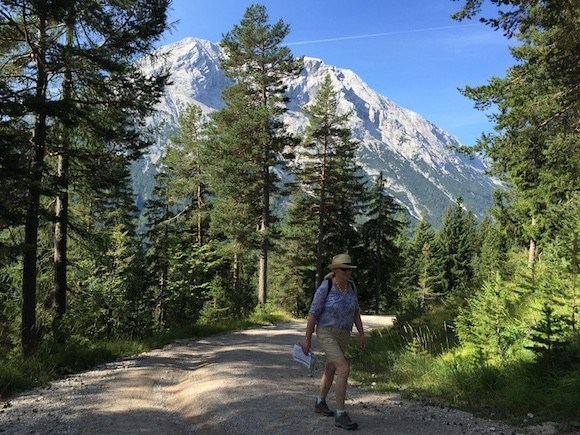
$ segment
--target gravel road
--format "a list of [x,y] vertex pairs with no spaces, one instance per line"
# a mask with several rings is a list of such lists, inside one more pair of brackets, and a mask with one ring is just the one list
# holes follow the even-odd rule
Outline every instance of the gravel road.
[[[305,322],[294,322],[239,331],[199,340],[181,340],[163,348],[57,381],[46,387],[27,392],[0,404],[0,433],[5,434],[314,434],[344,434],[348,432],[333,426],[333,417],[324,417],[312,411],[322,364],[318,364],[312,376],[306,367],[292,360],[292,346],[303,338]],[[358,434],[415,434],[419,435],[464,434],[558,434],[552,424],[523,429],[476,417],[468,413],[445,407],[429,406],[402,398],[396,394],[381,394],[351,385],[348,392],[347,408],[352,418],[359,423]],[[363,316],[364,327],[378,327],[389,322],[389,317]],[[334,408],[334,398],[332,389],[327,403]],[[318,353],[320,348],[314,340],[314,351]]]

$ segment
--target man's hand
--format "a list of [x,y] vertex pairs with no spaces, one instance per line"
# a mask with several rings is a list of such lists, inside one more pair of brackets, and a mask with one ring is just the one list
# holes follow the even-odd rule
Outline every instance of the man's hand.
[[308,355],[309,352],[311,347],[311,339],[306,338],[300,345],[302,350],[305,355]]
[[365,335],[361,335],[359,339],[359,349],[360,351],[364,351],[366,347],[367,341],[366,342],[366,337]]

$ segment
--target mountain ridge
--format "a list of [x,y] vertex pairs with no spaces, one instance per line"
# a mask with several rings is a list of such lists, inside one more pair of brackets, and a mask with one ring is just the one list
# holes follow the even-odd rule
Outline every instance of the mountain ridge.
[[[409,211],[411,216],[419,219],[423,212],[432,223],[439,224],[447,206],[461,196],[466,208],[473,211],[477,218],[482,218],[491,202],[491,192],[500,184],[485,173],[487,167],[484,161],[454,152],[450,147],[461,145],[456,137],[438,127],[416,112],[402,107],[372,89],[353,71],[325,64],[321,59],[304,57],[304,68],[299,76],[287,81],[288,111],[283,118],[290,132],[299,133],[307,126],[307,119],[300,108],[312,101],[324,77],[329,74],[339,97],[339,110],[352,113],[349,123],[353,136],[359,143],[357,158],[369,177],[375,177],[380,171],[387,180],[386,190]],[[145,157],[145,161],[135,166],[134,173],[152,171],[151,163],[155,163],[162,155],[169,135],[177,131],[179,114],[187,104],[197,104],[206,114],[224,107],[220,92],[230,83],[218,66],[222,51],[217,43],[190,37],[161,47],[155,53],[155,60],[163,59],[162,63],[149,58],[141,59],[140,64],[143,71],[152,73],[164,67],[170,71],[170,83],[150,122],[160,130],[156,144]],[[148,195],[143,183],[137,185],[137,193],[145,200]]]

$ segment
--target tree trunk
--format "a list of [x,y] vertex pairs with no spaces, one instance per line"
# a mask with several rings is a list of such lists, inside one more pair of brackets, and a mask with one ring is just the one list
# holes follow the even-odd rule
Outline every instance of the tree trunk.
[[[375,303],[375,314],[379,315],[380,297],[380,293],[382,281],[382,253],[381,249],[382,231],[380,225],[377,232],[376,243],[376,262]],[[379,218],[383,216],[382,207],[382,202],[383,201],[379,202],[378,214]],[[382,172],[379,176],[382,181]]]
[[161,272],[161,276],[159,280],[159,288],[160,290],[158,302],[158,318],[157,318],[159,330],[162,330],[166,320],[166,301],[167,295],[168,273],[168,266],[166,261],[164,259],[164,264]]
[[202,225],[202,217],[201,210],[203,205],[202,196],[202,184],[200,183],[197,187],[197,207],[198,211],[197,216],[197,243],[201,246],[204,242],[203,238]]
[[262,305],[266,303],[267,299],[267,269],[269,245],[268,241],[269,217],[269,198],[270,194],[269,173],[269,169],[266,165],[263,169],[263,178],[264,184],[262,202],[262,216],[260,230],[262,233],[261,250],[260,254],[259,271],[258,294],[258,302]]
[[382,281],[382,256],[379,248],[377,248],[376,262],[375,293],[375,314],[379,315],[380,297],[380,293]]
[[[68,180],[69,162],[68,150],[69,136],[68,127],[64,126],[61,148],[58,155],[57,174],[57,192],[55,210],[54,253],[54,285],[52,334],[58,341],[62,340],[60,328],[66,309],[67,283],[67,246],[68,224],[68,194],[69,184]],[[68,102],[72,96],[72,78],[70,62],[70,57],[67,53],[65,60],[64,78],[62,85],[62,101]],[[68,17],[66,46],[70,48],[73,43],[74,32],[73,25],[74,16],[71,12]]]
[[322,260],[323,255],[324,227],[326,208],[326,177],[327,157],[328,139],[324,138],[322,153],[322,162],[320,178],[320,184],[321,188],[318,230],[317,250],[316,259],[316,276],[315,289],[317,289],[323,280],[324,270],[324,266]]
[[54,235],[54,277],[53,316],[52,330],[54,336],[60,339],[60,326],[66,310],[67,276],[67,244],[68,222],[68,156],[64,152],[58,156],[57,183],[58,187],[55,210],[56,220]]
[[[160,276],[158,284],[159,289],[158,304],[157,302],[158,312],[157,321],[159,330],[162,330],[166,320],[167,290],[169,279],[169,262],[168,257],[169,255],[167,246],[168,232],[168,226],[166,223],[163,227],[162,243],[164,247],[161,259],[161,267]],[[166,204],[164,213],[166,217],[170,209]]]
[[40,184],[42,180],[42,168],[44,157],[44,143],[37,140],[43,135],[44,125],[41,126],[40,116],[37,116],[37,125],[35,132],[34,154],[31,169],[31,181],[28,194],[28,202],[26,215],[23,256],[22,289],[22,314],[21,337],[22,351],[25,356],[31,355],[37,347],[36,324],[36,288],[37,266],[37,246],[39,219],[40,195]]
[[[36,110],[33,134],[31,141],[33,152],[30,167],[30,182],[27,201],[27,210],[26,214],[23,256],[22,289],[22,320],[21,331],[22,351],[25,356],[31,355],[37,347],[38,339],[36,332],[36,294],[37,272],[37,253],[40,201],[46,140],[46,96],[48,80],[42,52],[36,57],[37,67],[36,92],[35,98],[36,102]],[[43,47],[46,28],[46,20],[39,18],[37,30],[39,47]]]
[[[535,262],[536,256],[536,241],[535,239],[531,239],[529,245],[528,264],[528,268],[533,268]],[[531,224],[533,228],[536,224],[536,220],[535,217],[532,217],[532,220]]]
[[237,293],[239,285],[239,279],[240,271],[238,255],[237,253],[234,253],[233,261],[232,280],[232,287],[235,295],[235,293]]

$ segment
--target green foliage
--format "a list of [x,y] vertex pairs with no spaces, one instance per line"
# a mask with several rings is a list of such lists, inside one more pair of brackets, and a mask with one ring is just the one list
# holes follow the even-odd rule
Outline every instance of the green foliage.
[[499,273],[501,277],[506,278],[510,275],[507,269],[507,261],[509,245],[505,231],[501,229],[498,223],[486,216],[477,228],[477,234],[475,242],[478,247],[477,252],[473,259],[473,266],[476,283],[480,285],[483,282],[492,278]]
[[402,213],[402,207],[389,195],[385,194],[385,180],[380,172],[370,195],[369,209],[366,216],[368,220],[361,226],[359,245],[355,251],[358,263],[368,265],[361,273],[357,274],[358,286],[359,303],[363,309],[373,307],[376,314],[384,312],[386,308],[391,309],[395,306],[397,297],[397,284],[395,278],[402,264],[400,252],[399,240],[406,222],[398,219]]
[[296,197],[291,202],[282,225],[282,237],[275,247],[275,251],[272,257],[272,263],[269,286],[271,290],[271,303],[298,317],[302,316],[308,311],[310,302],[315,289],[315,273],[316,255],[314,239],[316,241],[316,225],[308,215],[308,207],[309,197],[300,198]]
[[309,122],[299,152],[299,162],[296,169],[296,181],[298,192],[294,197],[301,203],[296,207],[305,214],[304,218],[316,223],[316,238],[312,240],[316,254],[316,267],[315,286],[322,281],[325,267],[331,257],[337,253],[350,251],[358,244],[358,233],[355,225],[357,218],[366,205],[367,194],[360,166],[356,163],[355,154],[358,144],[352,140],[352,133],[347,123],[351,113],[340,113],[337,94],[333,87],[331,77],[327,75],[318,90],[312,103],[303,108]]
[[18,328],[19,288],[19,280],[21,272],[20,268],[15,263],[4,264],[0,263],[0,354],[4,353],[8,353],[15,347]]
[[[165,199],[163,205],[169,209],[171,217],[167,216],[166,219],[175,219],[181,221],[173,225],[186,230],[195,229],[195,240],[199,245],[204,243],[208,225],[209,207],[205,183],[206,174],[201,161],[201,149],[207,128],[207,120],[198,106],[188,105],[179,118],[180,128],[178,134],[172,137],[162,162],[162,176],[157,177],[161,183],[157,183],[157,190],[164,189]],[[160,224],[159,220],[156,224]]]
[[[482,135],[476,147],[491,159],[493,171],[513,185],[512,205],[521,219],[518,223],[528,240],[550,240],[559,231],[560,223],[557,217],[560,207],[580,185],[580,159],[577,147],[579,142],[578,117],[580,110],[580,96],[578,85],[580,74],[580,25],[577,18],[580,11],[578,2],[494,1],[493,5],[506,6],[507,12],[500,12],[496,18],[484,17],[483,21],[517,39],[519,44],[510,49],[517,63],[508,70],[505,78],[492,78],[486,86],[466,87],[463,92],[475,102],[475,107],[481,109],[496,108],[490,118],[495,122],[494,133]],[[482,1],[468,1],[462,10],[456,15],[457,19],[470,18],[479,13]]]
[[[231,275],[232,264],[224,256],[218,246],[214,244],[213,251],[207,251],[208,257],[213,260],[209,263],[202,257],[196,256],[200,267],[205,267],[203,274],[198,274],[199,284],[203,285],[204,297],[203,308],[200,312],[200,318],[206,322],[230,319],[241,319],[246,318],[255,306],[256,301],[252,284],[247,281],[241,281],[237,287],[232,286]],[[252,269],[254,258],[248,258],[243,268]]]
[[443,271],[441,292],[449,297],[457,297],[462,298],[470,293],[473,283],[473,277],[474,273],[472,264],[475,253],[475,221],[473,215],[463,209],[462,199],[458,198],[455,206],[448,208],[437,236],[438,257],[441,262]]
[[209,187],[216,196],[211,218],[215,228],[229,240],[234,257],[234,276],[232,282],[235,289],[239,282],[237,258],[246,251],[260,248],[260,263],[258,285],[258,303],[267,303],[267,270],[270,240],[273,235],[270,224],[275,220],[270,205],[271,197],[280,190],[279,177],[273,167],[283,168],[286,163],[284,148],[293,143],[293,138],[287,133],[281,115],[288,110],[285,105],[287,84],[283,80],[297,76],[302,68],[302,60],[294,58],[289,48],[281,45],[290,28],[281,20],[272,25],[264,6],[255,4],[247,8],[241,22],[223,36],[221,44],[226,54],[220,64],[225,75],[232,80],[232,84],[222,92],[225,108],[212,114],[213,125],[203,155],[204,165],[207,169]]
[[[0,183],[3,187],[0,193],[0,231],[22,223],[25,215],[25,195],[27,179],[26,169],[27,165],[26,154],[28,143],[28,124],[21,118],[23,107],[6,98],[0,98],[0,113],[4,114],[0,124]],[[0,247],[3,252],[14,251],[16,247],[9,239],[3,236],[0,240]],[[9,93],[3,78],[0,74],[0,95],[5,96]]]
[[65,317],[65,327],[71,335],[92,336],[98,338],[107,338],[141,336],[150,332],[152,327],[151,313],[144,293],[145,283],[142,278],[143,263],[135,239],[130,237],[127,230],[120,225],[114,228],[103,256],[99,258],[91,257],[75,260],[76,268],[71,278],[75,279],[75,285],[71,287],[68,312]]
[[530,337],[532,344],[529,348],[537,354],[545,365],[551,366],[555,355],[565,348],[569,334],[570,323],[566,317],[554,314],[554,309],[545,302],[541,313],[541,317],[538,321],[532,328],[532,332]]
[[248,319],[250,323],[257,324],[270,325],[275,323],[286,322],[292,320],[292,317],[286,312],[276,308],[272,306],[260,305],[255,308],[254,312],[250,315]]
[[516,344],[521,348],[525,333],[525,327],[522,320],[516,318],[516,307],[520,300],[510,284],[502,280],[497,273],[494,278],[484,284],[483,288],[475,293],[468,301],[466,307],[461,310],[455,321],[455,328],[461,343],[474,347],[477,354],[486,362],[498,358],[505,360],[510,354]]
[[416,329],[407,327],[371,332],[367,349],[354,360],[352,374],[354,379],[368,387],[380,391],[396,390],[415,397],[420,396],[446,404],[480,412],[482,407],[503,418],[516,418],[520,421],[529,413],[534,413],[535,421],[556,420],[564,428],[579,418],[579,399],[577,391],[580,368],[578,341],[572,342],[550,370],[546,370],[544,365],[534,363],[532,359],[524,357],[500,364],[489,364],[477,354],[447,347],[444,352],[435,354],[425,351],[425,345],[418,345],[424,340],[428,347],[435,348],[438,339]]
[[442,296],[441,292],[443,277],[442,261],[439,256],[438,242],[435,231],[423,215],[414,231],[411,238],[404,243],[402,249],[403,263],[398,277],[399,287],[399,297],[397,307],[397,316],[403,320],[419,316],[424,312]]

